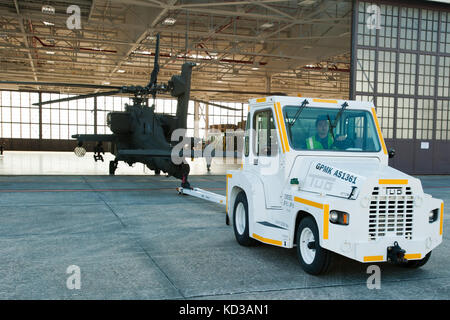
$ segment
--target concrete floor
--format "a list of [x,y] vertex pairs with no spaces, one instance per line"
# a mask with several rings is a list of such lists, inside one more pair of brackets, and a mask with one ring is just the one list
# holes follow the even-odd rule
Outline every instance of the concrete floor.
[[[250,248],[239,246],[235,240],[232,228],[225,225],[224,207],[195,198],[178,195],[175,189],[180,181],[162,176],[124,175],[115,176],[101,175],[0,175],[0,299],[319,299],[450,299],[450,266],[449,215],[444,215],[444,242],[434,250],[430,260],[422,269],[410,270],[381,263],[381,290],[369,290],[366,285],[367,278],[366,265],[343,258],[338,258],[332,271],[327,275],[316,277],[306,274],[298,264],[295,249],[283,249],[263,244]],[[450,203],[450,176],[421,176],[425,191]],[[191,176],[191,184],[225,195],[225,177],[221,175]],[[69,276],[66,272],[69,265],[79,266],[81,273],[81,289],[68,290],[66,283]]]

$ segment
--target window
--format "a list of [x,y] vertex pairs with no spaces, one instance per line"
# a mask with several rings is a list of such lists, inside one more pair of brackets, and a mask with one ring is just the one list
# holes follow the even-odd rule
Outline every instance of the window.
[[419,9],[402,7],[400,10],[400,49],[409,50],[417,50],[418,35],[419,23]]
[[434,100],[430,99],[418,99],[417,111],[416,128],[417,128],[416,133],[416,139],[424,139],[428,140],[433,138],[433,126]]
[[438,38],[437,40],[438,33],[439,17],[439,13],[438,11],[422,9],[421,12],[421,25],[420,46],[420,50],[428,52],[434,52],[437,50],[437,46]]
[[385,97],[379,96],[376,101],[376,105],[377,115],[380,121],[380,125],[382,129],[383,137],[386,138],[393,138],[394,126],[394,107],[395,99],[392,97]]
[[356,82],[357,80],[356,87],[357,92],[366,92],[370,93],[374,92],[375,68],[375,50],[360,49],[357,53]]
[[[245,152],[245,156],[248,157],[249,155],[249,137],[250,131],[249,133],[250,125],[250,121],[247,121],[246,124],[245,133],[244,144]],[[248,113],[247,119],[249,119],[249,117],[250,113]]]
[[437,93],[439,97],[449,97],[450,95],[450,62],[450,57],[440,57],[439,60],[438,82],[438,88]]
[[[300,106],[285,106],[284,110],[287,133],[289,138],[290,144],[295,150],[328,149],[331,151],[378,152],[381,150],[378,137],[371,113],[363,110],[344,110],[339,118],[336,120],[339,109],[332,109],[305,107],[296,120]],[[329,142],[329,148],[323,145]],[[335,125],[335,129],[330,129]]]
[[[356,32],[357,40],[352,44],[356,59],[352,72],[353,89],[352,98],[363,100],[372,99],[377,108],[384,137],[390,139],[435,139],[450,140],[444,129],[447,125],[446,114],[450,93],[450,12],[444,9],[409,7],[405,1],[400,5],[389,5],[381,1],[371,1],[357,0],[354,14],[357,16]],[[372,33],[367,27],[367,22],[371,15],[367,8],[374,5],[380,8],[381,28]]]
[[413,139],[414,117],[415,99],[411,98],[398,98],[397,113],[397,122],[396,139]]
[[380,51],[378,59],[378,81],[377,85],[379,93],[388,94],[395,94],[395,81],[396,73],[395,75],[396,67],[396,53],[388,51]]
[[255,155],[260,156],[275,156],[278,152],[278,146],[277,135],[273,115],[271,110],[263,110],[265,111],[256,112],[254,116],[253,125],[255,132],[254,147],[254,151]]
[[437,103],[437,110],[436,133],[436,139],[439,140],[450,140],[450,101],[448,100],[438,100]]
[[398,18],[398,7],[389,5],[380,5],[381,13],[381,24],[382,28],[379,31],[379,46],[381,47],[393,49],[397,47]]
[[371,5],[371,3],[360,2],[358,9],[358,45],[365,46],[375,46],[376,42],[375,41],[376,29],[368,29],[367,24],[368,10]]
[[448,54],[450,51],[450,12],[442,12],[441,17],[441,23],[440,44],[440,52]]
[[0,138],[39,139],[39,107],[34,105],[39,99],[38,93],[11,91],[0,91]]
[[420,55],[419,58],[418,86],[418,95],[425,96],[434,96],[435,80],[436,60],[436,56],[426,55]]
[[398,90],[398,94],[403,95],[412,95],[415,93],[416,71],[416,55],[407,53],[399,53]]

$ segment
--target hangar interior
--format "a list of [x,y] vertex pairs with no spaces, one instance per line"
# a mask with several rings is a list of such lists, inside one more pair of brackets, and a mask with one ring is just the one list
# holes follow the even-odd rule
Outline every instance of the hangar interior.
[[[154,63],[156,34],[161,35],[159,81],[165,82],[174,74],[179,73],[182,62],[191,61],[198,65],[193,69],[191,99],[188,120],[188,135],[206,139],[210,129],[243,128],[249,98],[255,98],[255,94],[236,94],[236,92],[279,92],[290,95],[343,98],[349,96],[350,70],[350,41],[352,2],[348,1],[236,1],[224,2],[202,1],[80,1],[81,29],[68,29],[67,22],[70,15],[65,13],[71,1],[28,1],[17,0],[0,2],[0,28],[1,80],[36,81],[117,85],[144,85],[148,82]],[[1,100],[1,137],[6,150],[69,151],[75,147],[71,134],[109,133],[105,120],[108,111],[120,111],[129,100],[127,96],[99,97],[33,107],[35,102],[91,92],[85,89],[67,87],[2,85]],[[162,95],[156,100],[156,112],[175,114],[176,101]],[[232,109],[219,108],[206,102],[227,106]]]
[[[0,1],[0,80],[78,83],[104,85],[146,85],[153,68],[156,34],[161,34],[159,81],[166,81],[179,71],[182,63],[187,61],[196,62],[192,77],[191,101],[188,114],[188,135],[207,140],[211,129],[244,128],[248,99],[275,92],[295,96],[372,100],[375,104],[387,145],[398,152],[390,164],[399,169],[418,174],[449,173],[449,103],[450,15],[447,5],[429,1],[410,1],[406,2],[331,0],[204,1],[86,0],[78,2],[79,20],[75,20],[68,1],[15,1]],[[38,106],[32,103],[100,91],[73,87],[1,84],[0,135],[5,150],[44,151],[72,151],[75,145],[71,134],[110,133],[106,123],[106,114],[110,111],[121,111],[129,100],[128,96],[97,97]],[[160,95],[156,101],[156,112],[174,114],[177,102],[169,96]],[[381,27],[367,28],[373,4],[380,8]]]

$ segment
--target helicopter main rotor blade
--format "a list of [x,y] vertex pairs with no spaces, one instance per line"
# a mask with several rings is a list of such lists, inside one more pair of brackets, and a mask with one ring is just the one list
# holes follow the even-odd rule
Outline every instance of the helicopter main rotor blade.
[[0,84],[7,84],[28,85],[48,86],[63,87],[74,87],[79,88],[100,89],[120,89],[123,87],[116,86],[100,85],[90,84],[68,83],[47,82],[43,82],[21,81],[0,81]]
[[241,111],[241,109],[232,108],[227,106],[225,106],[218,104],[206,101],[195,99],[190,99],[193,101],[209,105],[218,107],[220,108],[229,110],[234,111]]
[[157,84],[157,79],[160,67],[159,64],[159,54],[160,50],[159,46],[160,42],[160,36],[159,32],[156,36],[155,58],[154,61],[154,68],[151,73],[150,81],[147,86],[150,88]]
[[244,94],[255,95],[268,96],[275,95],[282,96],[286,96],[286,94],[281,92],[264,92],[244,91],[224,90],[203,89],[202,89],[191,89],[191,91],[204,92],[224,93],[237,94]]
[[110,91],[95,93],[91,94],[79,95],[71,97],[58,99],[54,100],[51,100],[39,103],[35,103],[32,105],[45,105],[55,103],[71,101],[75,100],[82,99],[90,98],[100,96],[107,96],[117,94],[122,92],[122,90],[113,90],[115,91]]

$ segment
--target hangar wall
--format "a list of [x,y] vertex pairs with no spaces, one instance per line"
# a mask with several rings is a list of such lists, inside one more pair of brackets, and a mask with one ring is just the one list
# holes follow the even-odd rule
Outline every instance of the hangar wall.
[[396,149],[396,156],[390,160],[390,164],[400,170],[413,174],[450,174],[450,47],[450,6],[441,3],[435,4],[424,1],[363,1],[355,0],[353,9],[352,44],[351,99],[374,101],[388,149]]

